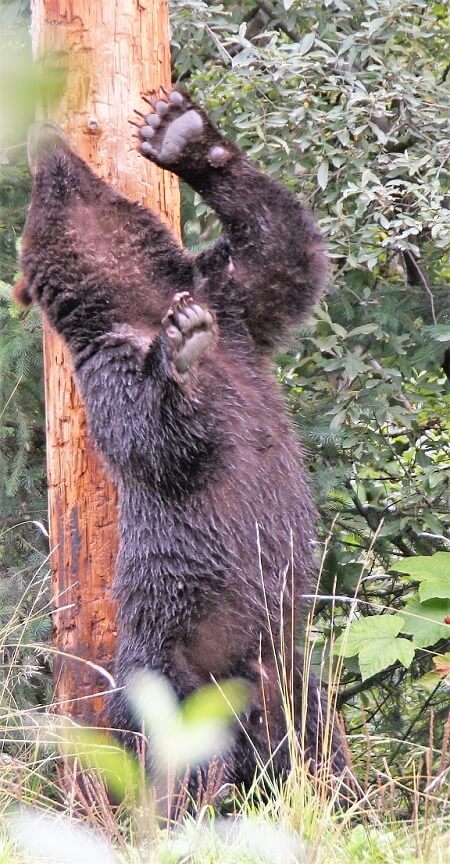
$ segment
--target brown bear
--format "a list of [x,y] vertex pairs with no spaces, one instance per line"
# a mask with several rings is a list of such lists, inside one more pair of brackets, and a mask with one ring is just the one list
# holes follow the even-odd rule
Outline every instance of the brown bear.
[[[303,320],[323,290],[327,269],[322,238],[311,216],[286,188],[261,173],[183,92],[176,89],[155,103],[139,125],[140,154],[183,178],[215,210],[223,225],[223,234],[213,247],[195,256],[182,248],[156,215],[108,187],[70,149],[60,131],[47,124],[33,138],[31,156],[34,178],[22,253],[22,299],[37,301],[69,347],[92,435],[119,490],[120,544],[115,581],[119,610],[116,670],[118,691],[111,705],[111,723],[120,730],[139,730],[123,691],[134,670],[151,669],[168,679],[180,700],[211,680],[238,677],[248,681],[254,698],[237,731],[233,749],[224,756],[226,779],[250,786],[257,763],[255,752],[279,774],[289,771],[289,751],[282,691],[288,681],[298,733],[303,729],[304,756],[314,768],[323,760],[322,746],[327,706],[313,677],[304,682],[303,662],[292,639],[305,622],[307,606],[304,598],[314,587],[314,508],[307,486],[302,454],[271,369],[271,350],[292,326]],[[331,769],[337,775],[345,763],[339,734],[331,734]]]

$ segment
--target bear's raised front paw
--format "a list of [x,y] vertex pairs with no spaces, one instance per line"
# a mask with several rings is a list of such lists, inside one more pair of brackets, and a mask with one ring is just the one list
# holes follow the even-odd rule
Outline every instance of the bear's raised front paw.
[[175,294],[171,305],[162,322],[173,364],[180,375],[184,379],[192,366],[196,364],[214,340],[217,330],[213,314],[206,308],[196,303],[188,292],[182,292]]
[[166,98],[154,100],[143,97],[153,109],[153,113],[146,114],[136,111],[142,121],[135,124],[138,128],[140,142],[139,150],[142,155],[162,166],[173,170],[189,157],[188,149],[193,157],[194,145],[198,145],[196,157],[216,168],[220,167],[230,160],[233,154],[232,149],[212,125],[204,113],[190,101],[187,95],[175,89],[167,93]]

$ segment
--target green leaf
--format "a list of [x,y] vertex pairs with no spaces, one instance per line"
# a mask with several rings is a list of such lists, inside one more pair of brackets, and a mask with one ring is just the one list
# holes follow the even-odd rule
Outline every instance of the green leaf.
[[374,639],[383,639],[396,637],[403,627],[403,620],[400,615],[374,615],[374,616],[363,618],[351,623],[349,628],[335,641],[334,652],[340,654],[345,657],[350,657],[360,653],[363,648],[373,643]]
[[431,556],[418,556],[404,559],[394,564],[390,569],[411,575],[419,580],[428,578],[432,575],[446,577],[450,580],[450,552],[444,552],[440,551]]
[[180,706],[166,679],[161,678],[153,673],[143,672],[134,677],[127,689],[129,698],[137,716],[143,720],[148,733],[152,750],[152,757],[161,770],[185,771],[186,765],[206,763],[214,754],[231,745],[231,723],[235,714],[242,710],[248,700],[246,686],[241,680],[215,684],[200,690],[190,697]]
[[181,707],[181,717],[185,723],[190,724],[210,720],[216,720],[231,721],[235,715],[239,715],[245,708],[248,703],[249,692],[248,685],[242,680],[237,679],[220,682],[204,687],[196,691],[185,699]]
[[354,354],[348,352],[345,356],[344,368],[344,372],[346,376],[350,382],[354,380],[358,375],[363,373],[369,370],[369,367],[358,357]]
[[406,668],[410,666],[415,653],[413,644],[409,640],[402,638],[394,638],[391,636],[373,639],[362,647],[359,653],[359,664],[363,681],[370,677],[387,668],[398,661]]
[[414,658],[415,650],[413,643],[409,640],[400,637],[395,640],[396,644],[397,652],[397,658],[400,662],[405,668],[409,668]]
[[355,40],[355,36],[354,34],[350,34],[344,38],[339,48],[338,52],[338,56],[339,56],[344,53],[354,44]]
[[419,588],[419,596],[422,601],[438,598],[450,599],[450,580],[449,576],[441,576],[435,575],[423,581]]
[[320,187],[324,190],[326,189],[328,183],[329,169],[329,163],[328,159],[324,159],[321,163],[318,170],[317,175],[317,180]]
[[330,425],[330,429],[332,430],[340,428],[345,422],[347,415],[347,411],[343,410],[336,413],[331,421]]
[[437,599],[422,601],[411,601],[402,611],[402,632],[412,635],[415,647],[425,647],[433,645],[441,639],[450,639],[450,625],[445,623],[445,618],[450,616],[450,600]]
[[403,625],[403,619],[398,615],[376,615],[369,618],[361,619],[351,624],[349,630],[341,635],[335,643],[334,652],[346,657],[357,655],[362,678],[364,681],[374,675],[398,661],[407,668],[411,663],[414,656],[414,645],[408,640],[397,636]]
[[341,325],[336,322],[330,321],[330,326],[334,333],[339,336],[343,338],[344,338],[348,335],[346,329]]
[[316,36],[315,32],[310,32],[305,34],[299,44],[297,52],[299,56],[303,56],[308,53],[308,52],[312,47],[314,43]]
[[352,329],[348,332],[348,336],[363,335],[369,334],[375,332],[379,330],[379,325],[375,323],[376,324],[367,324],[356,327]]
[[434,533],[440,536],[444,535],[444,530],[443,525],[441,521],[437,516],[430,512],[425,512],[427,513],[423,513],[423,519],[426,524],[431,530]]
[[423,329],[434,339],[439,342],[446,343],[450,342],[450,325],[443,325],[439,325],[429,326]]
[[367,26],[370,37],[385,24],[387,19],[383,16],[376,17],[371,19]]
[[441,551],[436,553],[432,556],[420,556],[406,559],[393,565],[391,569],[399,572],[406,573],[421,582],[419,590],[419,596],[422,601],[428,600],[434,598],[450,598],[450,553]]
[[113,793],[115,798],[122,800],[130,793],[136,798],[143,783],[142,772],[136,759],[131,755],[116,741],[97,730],[83,727],[67,726],[62,732],[63,742],[60,746],[66,757],[77,757],[83,768],[92,770],[101,775],[109,790]]

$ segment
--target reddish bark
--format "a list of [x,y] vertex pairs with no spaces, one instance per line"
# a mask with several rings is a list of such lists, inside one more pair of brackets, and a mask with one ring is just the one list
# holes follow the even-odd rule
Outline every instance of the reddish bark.
[[[46,419],[52,577],[56,607],[54,641],[57,654],[55,665],[55,701],[60,711],[80,720],[97,725],[107,723],[104,698],[96,693],[108,689],[108,680],[89,666],[89,662],[111,670],[115,644],[115,610],[111,587],[117,548],[116,495],[87,436],[85,416],[71,372],[70,359],[59,337],[44,323]],[[73,147],[97,173],[128,196],[155,208],[174,229],[179,230],[179,199],[177,179],[136,156],[128,121],[142,94],[170,84],[170,59],[167,0],[95,0],[32,0],[34,55],[47,57],[51,63],[67,67],[67,89],[54,118],[67,133]]]

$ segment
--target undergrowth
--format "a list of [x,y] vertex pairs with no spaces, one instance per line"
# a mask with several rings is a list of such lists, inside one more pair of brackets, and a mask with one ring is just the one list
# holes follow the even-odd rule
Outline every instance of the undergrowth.
[[[379,751],[389,753],[393,740],[372,740],[368,729],[365,734],[365,755],[361,758],[361,741],[348,740],[349,753],[359,754],[351,770],[358,777],[349,800],[345,787],[338,788],[326,769],[311,778],[301,758],[301,744],[294,732],[288,695],[285,706],[293,768],[285,784],[273,782],[269,765],[261,765],[249,792],[219,788],[213,783],[200,802],[190,802],[185,793],[177,813],[170,804],[170,820],[157,798],[157,786],[148,786],[141,760],[135,760],[98,730],[84,730],[68,718],[55,715],[51,702],[40,708],[18,706],[14,698],[15,655],[8,646],[15,645],[15,651],[38,650],[38,643],[27,644],[23,637],[48,616],[48,608],[36,602],[24,620],[13,617],[1,632],[3,656],[9,658],[10,668],[4,674],[0,721],[1,748],[0,775],[0,864],[35,864],[47,860],[60,864],[104,864],[146,862],[153,864],[322,864],[394,862],[450,863],[450,819],[448,784],[450,720],[445,727],[441,749],[436,746],[431,712],[429,747],[420,747],[412,740],[405,744],[402,776],[394,776]],[[185,760],[209,757],[219,749],[228,725],[238,722],[237,715],[242,706],[232,690],[222,691],[225,708],[217,709],[217,692],[212,696],[208,687],[193,723],[186,722],[187,713],[178,708],[162,682],[149,678],[136,684],[140,709],[158,749],[160,768],[167,759],[167,788]],[[342,661],[330,651],[324,653],[323,671],[328,683],[330,705],[335,702]],[[316,636],[310,623],[305,641],[305,666],[310,668]],[[326,721],[323,746],[330,730]]]

